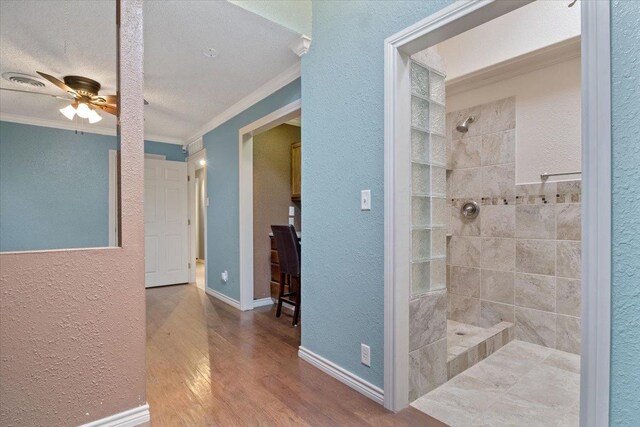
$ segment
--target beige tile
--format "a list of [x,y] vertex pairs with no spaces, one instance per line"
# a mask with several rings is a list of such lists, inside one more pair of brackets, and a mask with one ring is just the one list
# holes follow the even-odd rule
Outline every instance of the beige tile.
[[514,340],[503,347],[500,351],[500,353],[508,357],[514,357],[520,361],[537,364],[546,359],[554,350],[550,348],[524,341]]
[[554,275],[556,270],[555,248],[556,242],[549,240],[532,240],[518,239],[516,242],[516,271],[527,273],[549,275]]
[[515,163],[509,163],[509,164],[490,166],[483,166],[481,169],[481,177],[484,197],[490,197],[509,198],[515,196]]
[[446,291],[439,291],[429,292],[411,300],[409,308],[409,335],[410,351],[418,349],[426,345],[446,337],[447,303],[447,296]]
[[417,365],[418,372],[417,377],[412,379],[414,392],[411,397],[417,396],[418,397],[433,390],[447,381],[447,356],[446,339],[442,339],[420,349],[410,353],[414,358],[412,362],[414,369]]
[[470,267],[480,267],[481,243],[481,238],[477,237],[472,237],[452,236],[449,240],[449,261],[451,265],[465,266]]
[[577,377],[576,375],[552,367],[544,366],[538,366],[521,379],[517,384],[508,391],[507,395],[520,398],[529,402],[535,405],[541,405],[546,407],[565,411],[568,410],[579,397],[579,388],[574,382],[567,384],[571,377]]
[[507,131],[484,135],[482,137],[481,162],[482,166],[511,163],[515,162],[515,130],[509,130]]
[[481,207],[479,218],[480,216],[481,224],[480,229],[483,237],[502,237],[506,238],[510,237],[514,237],[515,233],[516,215],[515,217],[516,205],[485,205]]
[[557,276],[561,277],[578,279],[581,278],[581,241],[557,241]]
[[556,313],[577,317],[581,316],[581,279],[570,279],[557,277],[556,282]]
[[580,325],[581,323],[579,318],[561,315],[558,315],[556,324],[557,332],[557,340],[556,349],[576,354],[580,354],[581,336],[581,329]]
[[421,376],[419,360],[419,350],[415,350],[409,353],[409,401],[413,401],[422,395],[422,391],[420,381]]
[[479,298],[480,294],[480,269],[467,267],[451,266],[450,269],[451,278],[450,285],[450,292],[460,295]]
[[481,363],[476,364],[465,371],[464,375],[471,377],[492,385],[495,390],[506,391],[516,383],[522,375],[520,372],[509,369],[505,369],[505,366],[498,364],[489,362],[492,358],[487,358]]
[[448,378],[451,379],[464,371],[468,368],[468,356],[466,351],[459,354],[447,362],[447,366]]
[[449,294],[449,313],[448,318],[459,322],[475,325],[479,325],[480,309],[480,300],[477,298],[466,297],[453,294]]
[[[482,127],[481,125],[483,121],[482,114],[482,105],[476,106],[450,113],[449,122],[451,127],[449,130],[451,133],[447,135],[451,140],[472,138],[482,134]],[[474,117],[474,123],[469,125],[468,132],[462,133],[456,130],[456,127],[470,116]]]
[[515,239],[509,238],[494,238],[484,237],[482,239],[481,264],[482,268],[503,271],[514,271],[515,265]]
[[555,311],[555,303],[556,281],[555,276],[532,275],[533,274],[516,273],[515,278],[515,305],[545,311]]
[[581,240],[581,204],[577,203],[567,204],[556,204],[557,218],[557,240]]
[[572,180],[568,181],[563,181],[557,182],[557,189],[558,193],[562,194],[566,194],[568,193],[573,194],[577,194],[581,193],[581,180]]
[[501,392],[490,384],[462,374],[454,378],[442,387],[434,390],[426,396],[429,399],[438,401],[464,410],[470,414],[479,415],[486,409],[489,402],[497,400],[500,396]]
[[557,192],[557,182],[540,182],[542,183],[530,184],[518,184],[516,187],[516,195],[520,197],[537,196],[544,196],[551,204],[555,200]]
[[556,329],[556,314],[542,311],[519,307],[515,307],[515,329],[516,339],[553,348],[555,347]]
[[499,323],[504,321],[509,322],[515,322],[514,306],[510,305],[481,300],[480,305],[481,305],[480,312],[480,326],[487,328],[498,324]]
[[450,230],[453,235],[460,236],[480,236],[481,232],[480,228],[481,224],[481,220],[483,213],[482,207],[479,216],[469,219],[465,217],[461,214],[461,208],[456,206],[451,206],[451,217]]
[[516,208],[516,237],[520,238],[539,239],[556,239],[556,230],[555,205],[547,204],[535,204],[533,205],[518,205]]
[[451,163],[453,169],[477,167],[481,165],[480,155],[482,144],[482,137],[478,136],[464,139],[456,139],[452,140],[451,147],[452,152]]
[[482,270],[481,281],[481,299],[496,302],[507,304],[514,304],[514,273],[510,272],[489,270]]
[[551,352],[547,358],[543,362],[543,364],[567,371],[576,374],[580,374],[580,356],[576,354],[556,350]]
[[453,198],[478,198],[483,194],[482,179],[482,172],[481,168],[470,168],[468,169],[454,169],[449,172],[447,176],[447,180],[448,190],[447,195]]
[[482,134],[488,134],[513,129],[515,128],[515,97],[508,98],[488,103],[482,105],[480,115],[481,119],[478,123],[478,125]]
[[451,427],[467,427],[473,425],[475,416],[463,409],[448,404],[448,402],[439,400],[438,401],[430,399],[425,396],[411,403],[411,406],[427,414]]
[[471,425],[478,427],[529,427],[552,426],[557,425],[561,412],[554,408],[542,405],[534,404],[528,400],[524,399],[508,394],[506,394],[494,403],[477,419]]

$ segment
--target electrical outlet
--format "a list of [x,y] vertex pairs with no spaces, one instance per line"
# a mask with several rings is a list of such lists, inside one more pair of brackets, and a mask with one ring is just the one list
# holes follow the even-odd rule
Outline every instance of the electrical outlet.
[[369,346],[365,344],[361,343],[361,363],[369,367],[371,366],[370,353],[370,346]]
[[221,273],[221,279],[223,283],[227,283],[228,281],[228,270],[227,272],[226,270]]
[[371,190],[362,190],[361,193],[361,210],[366,211],[372,210],[371,209]]
[[289,206],[289,216],[295,216],[295,206]]
[[295,225],[294,221],[294,217],[289,217],[288,224],[291,225]]

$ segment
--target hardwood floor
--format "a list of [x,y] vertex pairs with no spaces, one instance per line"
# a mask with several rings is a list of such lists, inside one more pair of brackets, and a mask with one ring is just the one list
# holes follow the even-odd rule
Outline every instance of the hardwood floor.
[[445,426],[439,422],[412,408],[393,414],[372,401],[308,364],[297,357],[300,329],[291,327],[291,318],[285,314],[276,320],[273,308],[265,307],[247,312],[241,312],[205,294],[192,284],[147,289],[147,400],[151,409],[152,426],[355,426],[359,425],[382,426]]

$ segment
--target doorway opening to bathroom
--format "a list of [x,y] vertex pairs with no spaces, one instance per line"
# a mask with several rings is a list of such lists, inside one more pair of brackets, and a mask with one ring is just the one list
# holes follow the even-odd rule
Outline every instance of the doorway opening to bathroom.
[[[207,258],[207,217],[206,213],[209,205],[209,200],[207,190],[207,158],[206,149],[201,148],[187,158],[188,179],[189,247],[190,283],[195,283],[198,288],[204,291],[206,290],[207,276],[206,262]],[[202,147],[202,140],[200,139],[192,145]]]
[[568,8],[569,2],[501,2],[473,1],[458,3],[386,40],[385,48],[385,406],[398,410],[408,403],[451,425],[471,425],[475,422],[518,422],[577,425],[579,417],[592,423],[607,417],[609,258],[610,155],[608,7],[586,3]]

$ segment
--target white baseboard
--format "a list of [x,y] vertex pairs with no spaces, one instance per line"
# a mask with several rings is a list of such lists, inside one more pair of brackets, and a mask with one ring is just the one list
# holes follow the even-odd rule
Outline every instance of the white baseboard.
[[149,405],[145,403],[144,405],[121,412],[80,426],[81,427],[134,427],[150,421],[150,414]]
[[240,302],[221,293],[215,290],[210,289],[206,287],[205,291],[207,294],[212,296],[217,299],[218,299],[239,310],[241,310]]
[[357,391],[381,405],[384,403],[384,391],[380,388],[370,383],[328,360],[310,351],[300,345],[298,353],[299,357],[327,374]]
[[273,300],[270,296],[265,298],[259,299],[253,301],[253,308],[256,308],[264,306],[269,306],[274,304]]

